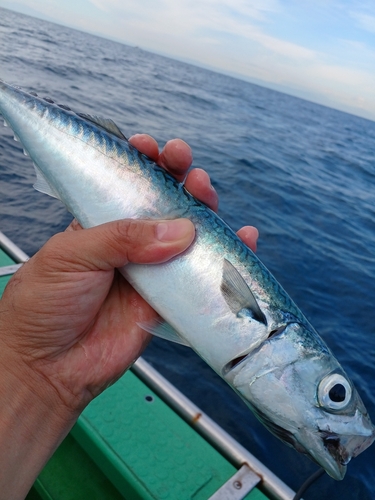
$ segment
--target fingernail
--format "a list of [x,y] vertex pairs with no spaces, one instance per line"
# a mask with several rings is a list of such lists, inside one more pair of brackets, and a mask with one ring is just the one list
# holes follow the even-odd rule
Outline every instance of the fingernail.
[[167,242],[168,241],[175,241],[183,239],[192,234],[194,227],[191,221],[187,219],[178,219],[169,221],[161,222],[156,226],[156,236],[158,240]]

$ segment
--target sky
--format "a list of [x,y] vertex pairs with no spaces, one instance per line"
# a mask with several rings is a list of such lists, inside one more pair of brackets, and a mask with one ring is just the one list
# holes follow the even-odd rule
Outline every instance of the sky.
[[117,0],[0,0],[0,6],[78,29],[211,69],[315,102],[375,120],[375,1],[347,0]]

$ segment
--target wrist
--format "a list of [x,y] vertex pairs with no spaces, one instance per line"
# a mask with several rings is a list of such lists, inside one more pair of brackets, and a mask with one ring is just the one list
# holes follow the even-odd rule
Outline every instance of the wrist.
[[5,498],[20,499],[25,497],[42,468],[69,431],[78,416],[63,405],[60,401],[51,384],[24,364],[20,356],[18,357],[5,348],[0,354],[0,451],[0,485]]

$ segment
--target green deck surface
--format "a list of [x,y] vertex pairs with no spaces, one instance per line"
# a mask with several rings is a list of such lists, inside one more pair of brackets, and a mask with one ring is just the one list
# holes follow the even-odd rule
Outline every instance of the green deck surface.
[[[0,250],[0,267],[7,266],[14,264],[14,262],[1,248]],[[10,276],[0,276],[0,298],[2,295],[6,285],[9,280]]]
[[[206,500],[237,471],[229,462],[155,394],[130,370],[117,382],[92,402],[86,409],[70,433],[44,468],[26,500],[105,500],[109,499],[146,500],[157,499],[164,500]],[[267,500],[266,496],[256,488],[244,498],[248,500]],[[0,249],[0,266],[9,265],[14,262]],[[0,296],[9,278],[0,277]]]

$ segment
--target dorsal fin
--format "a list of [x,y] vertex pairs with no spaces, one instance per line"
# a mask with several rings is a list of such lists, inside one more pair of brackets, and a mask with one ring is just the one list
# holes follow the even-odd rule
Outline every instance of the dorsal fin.
[[121,139],[127,139],[113,120],[87,114],[83,113],[75,113],[79,116],[84,119],[89,121],[102,128],[108,132],[116,136]]
[[226,259],[224,259],[223,266],[223,273],[222,277],[221,290],[224,298],[232,312],[237,315],[245,309],[250,312],[252,318],[261,323],[267,325],[267,321],[265,316],[261,310],[253,294],[244,279],[234,266]]

